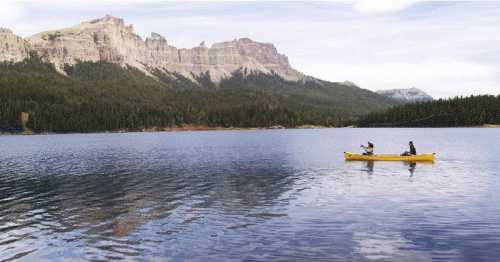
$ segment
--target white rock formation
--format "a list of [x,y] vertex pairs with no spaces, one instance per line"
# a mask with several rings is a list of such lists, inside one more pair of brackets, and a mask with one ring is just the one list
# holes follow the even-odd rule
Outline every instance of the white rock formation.
[[29,56],[29,50],[30,52],[29,44],[22,38],[18,36],[14,35],[12,31],[8,29],[0,28],[0,61],[19,62],[23,60]]
[[76,26],[60,30],[43,32],[35,35],[29,38],[33,49],[46,61],[53,63],[57,69],[62,69],[65,64],[74,64],[80,61],[93,61],[91,62],[103,61],[136,67],[145,70],[144,61],[152,60],[152,58],[147,56],[145,49],[146,44],[139,36],[134,33],[132,26],[126,26],[123,20],[109,16],[103,18],[81,23]]
[[189,49],[178,49],[174,46],[170,46],[165,38],[159,34],[153,33],[144,40],[135,33],[132,25],[126,25],[122,19],[109,16],[93,20],[65,29],[43,32],[30,37],[25,41],[9,32],[10,33],[0,33],[0,60],[10,60],[19,61],[28,55],[29,49],[23,49],[23,43],[29,42],[30,46],[43,60],[54,64],[57,69],[62,73],[65,64],[72,65],[80,61],[105,61],[135,67],[145,72],[150,72],[155,69],[179,73],[189,78],[209,71],[212,80],[216,82],[237,70],[243,68],[253,71],[268,73],[273,71],[285,79],[294,81],[303,79],[304,75],[291,67],[287,57],[278,53],[277,49],[272,44],[256,42],[246,38],[214,44],[208,48],[203,41],[200,46]]
[[432,101],[434,97],[432,97],[423,91],[417,88],[412,87],[414,88],[404,89],[399,89],[381,90],[377,91],[377,93],[383,96],[398,100],[407,103],[428,101]]

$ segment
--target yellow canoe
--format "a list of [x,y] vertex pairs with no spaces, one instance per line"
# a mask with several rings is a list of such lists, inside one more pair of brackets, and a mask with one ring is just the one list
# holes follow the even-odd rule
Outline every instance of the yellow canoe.
[[417,161],[434,161],[435,153],[429,154],[420,154],[409,156],[403,156],[395,154],[387,154],[367,155],[357,154],[348,152],[344,152],[344,156],[345,160],[354,161],[406,161],[410,162]]

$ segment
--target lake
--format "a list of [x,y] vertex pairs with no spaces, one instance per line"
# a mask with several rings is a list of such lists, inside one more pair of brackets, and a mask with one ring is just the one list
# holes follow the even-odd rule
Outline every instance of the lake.
[[[0,136],[0,260],[39,261],[119,260],[148,261],[270,261],[497,261],[500,256],[500,129],[339,129],[220,131],[155,133],[41,135],[37,136]],[[368,141],[375,143],[375,151],[381,153],[400,153],[407,149],[408,140],[414,140],[418,152],[437,152],[437,160],[433,164],[392,162],[344,162],[342,151],[360,151],[359,145]]]

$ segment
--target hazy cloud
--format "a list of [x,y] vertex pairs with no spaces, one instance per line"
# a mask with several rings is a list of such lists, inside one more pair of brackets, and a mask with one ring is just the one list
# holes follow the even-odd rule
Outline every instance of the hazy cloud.
[[382,13],[399,11],[407,8],[416,3],[422,1],[416,0],[360,0],[355,2],[354,7],[358,11],[364,13]]

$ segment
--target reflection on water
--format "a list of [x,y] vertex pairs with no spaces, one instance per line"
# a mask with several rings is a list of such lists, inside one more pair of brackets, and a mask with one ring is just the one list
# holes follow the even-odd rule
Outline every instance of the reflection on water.
[[[332,130],[298,130],[124,134],[25,136],[0,136],[0,147],[6,149],[0,158],[0,260],[52,261],[57,260],[182,260],[210,261],[233,260],[419,261],[436,260],[468,261],[491,260],[500,256],[500,210],[495,201],[500,181],[497,170],[500,159],[484,157],[474,159],[474,150],[492,150],[488,143],[499,138],[497,133],[482,129],[417,129],[373,129],[368,133],[371,140],[391,141],[385,144],[379,143],[379,150],[393,152],[408,139],[419,141],[420,150],[439,153],[435,164],[393,162],[344,162],[341,154],[367,137],[365,129],[336,129]],[[457,153],[460,146],[470,149],[468,153]],[[434,132],[435,141],[429,141],[429,132]],[[463,144],[456,144],[456,137],[462,137]]]
[[[395,161],[396,163],[400,163],[408,169],[411,178],[414,174],[417,166],[417,162],[409,162]],[[375,162],[377,161],[360,161],[365,164],[367,173],[370,175],[373,174],[375,166]],[[426,165],[434,164],[434,162],[422,162],[418,164],[428,164]]]
[[374,169],[374,165],[375,165],[374,161],[366,161],[366,166],[368,173],[368,174],[372,174]]
[[408,169],[410,173],[410,176],[413,176],[414,173],[416,168],[417,164],[416,162],[408,162],[410,163],[405,163],[407,164],[409,168]]

